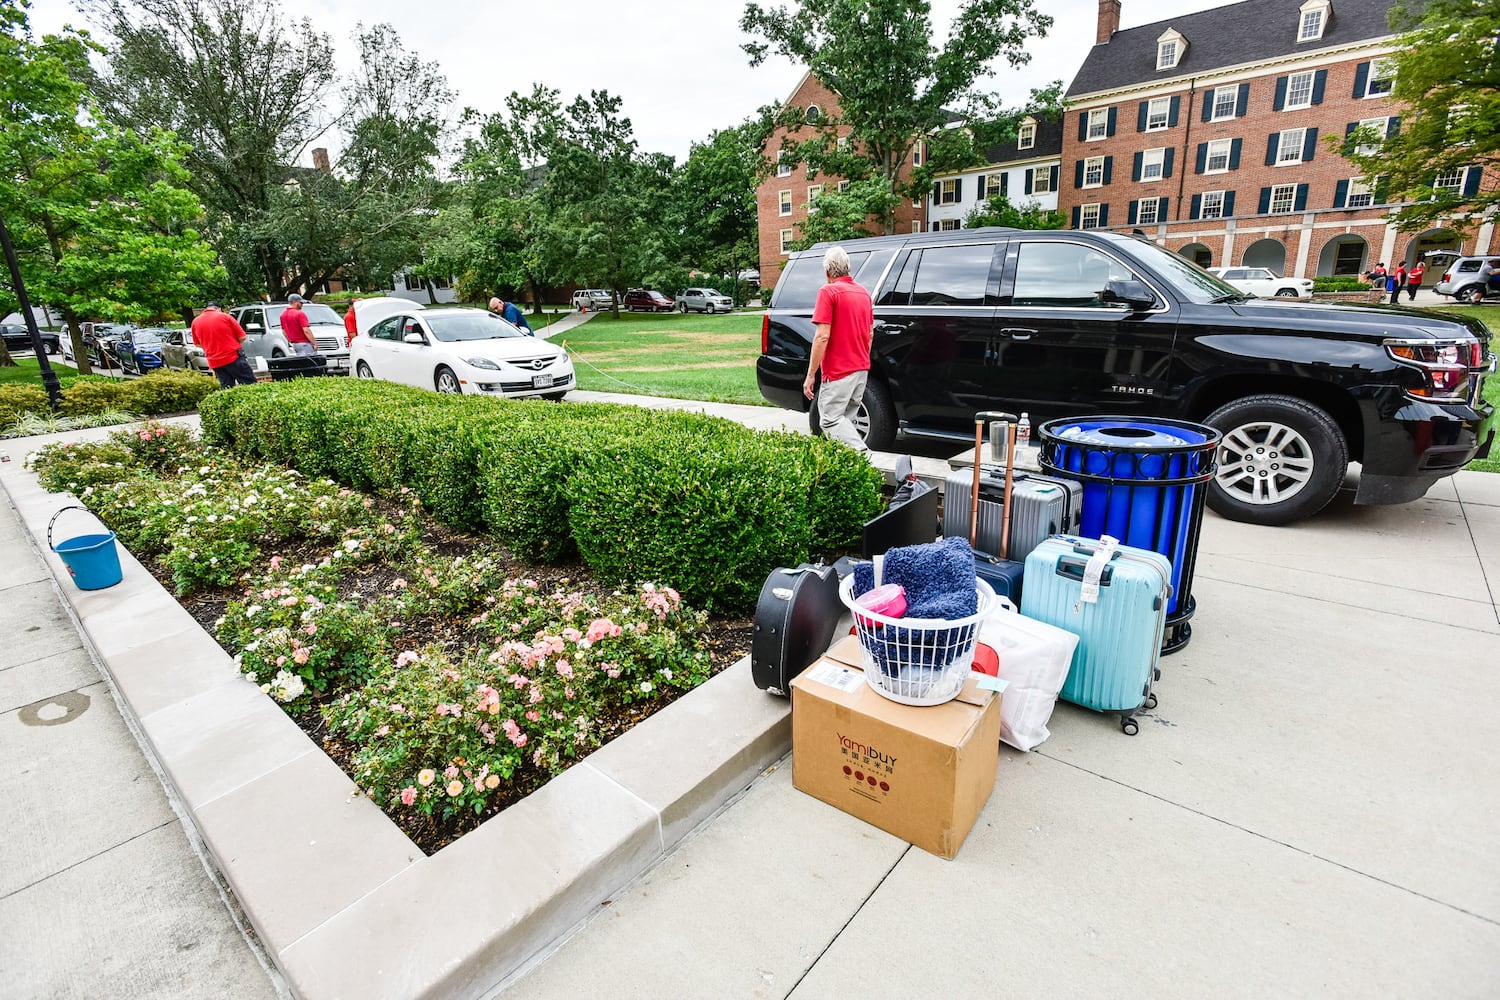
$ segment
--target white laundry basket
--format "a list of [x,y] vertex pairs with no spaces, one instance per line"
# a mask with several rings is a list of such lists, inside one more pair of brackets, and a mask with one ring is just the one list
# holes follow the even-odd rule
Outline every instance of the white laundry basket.
[[854,575],[850,575],[840,584],[840,597],[853,615],[861,649],[861,658],[864,677],[876,692],[896,702],[917,706],[938,705],[956,698],[970,674],[981,624],[996,608],[997,597],[987,582],[976,578],[975,585],[978,608],[975,614],[961,619],[892,618],[858,606],[853,595]]

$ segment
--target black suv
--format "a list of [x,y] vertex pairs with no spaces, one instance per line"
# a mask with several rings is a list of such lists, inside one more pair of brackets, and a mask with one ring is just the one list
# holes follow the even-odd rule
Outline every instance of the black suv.
[[[1087,231],[1032,231],[988,228],[847,240],[853,275],[875,298],[872,367],[860,420],[865,438],[876,449],[889,450],[898,430],[917,436],[972,440],[974,412],[997,409],[1029,412],[1032,421],[1102,413],[1174,417],[1211,424],[1225,434],[1207,503],[1227,518],[1265,524],[1286,524],[1318,513],[1337,492],[1350,460],[1362,463],[1355,503],[1392,504],[1420,498],[1433,483],[1488,453],[1494,433],[1494,410],[1479,394],[1483,374],[1494,369],[1489,330],[1477,319],[1389,306],[1284,303],[1248,297],[1182,257],[1142,238]],[[813,331],[811,313],[823,276],[823,244],[790,257],[764,320],[757,379],[764,398],[783,408],[809,410],[802,392]]]
[[[0,325],[0,334],[3,338],[7,350],[11,352],[28,351],[33,347],[27,327],[23,325],[7,325]],[[60,338],[58,332],[40,331],[44,352],[50,355],[60,354]]]

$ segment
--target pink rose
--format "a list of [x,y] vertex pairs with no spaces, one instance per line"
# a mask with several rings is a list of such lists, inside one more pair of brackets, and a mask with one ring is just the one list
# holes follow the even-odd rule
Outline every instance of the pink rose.
[[400,796],[402,804],[409,807],[413,805],[416,799],[417,791],[415,787],[408,786],[401,791]]

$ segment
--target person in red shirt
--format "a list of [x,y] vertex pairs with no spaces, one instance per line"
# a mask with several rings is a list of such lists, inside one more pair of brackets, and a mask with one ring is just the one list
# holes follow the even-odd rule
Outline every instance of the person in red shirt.
[[257,381],[241,347],[247,335],[235,319],[222,311],[218,303],[211,301],[191,325],[192,340],[204,349],[207,362],[223,388],[231,388],[237,385],[251,385]]
[[1407,269],[1404,263],[1399,265],[1391,276],[1389,304],[1397,304],[1407,278]]
[[281,312],[280,323],[288,343],[297,356],[310,356],[319,353],[310,328],[310,322],[302,308],[303,296],[294,293],[288,296],[289,306]]
[[1420,288],[1425,270],[1425,263],[1419,260],[1408,273],[1406,283],[1408,295],[1408,301],[1414,301],[1417,290]]
[[351,301],[348,306],[344,318],[344,322],[347,334],[346,341],[346,346],[352,345],[352,341],[358,334],[356,322],[355,309],[356,301]]
[[823,435],[861,451],[869,450],[852,422],[861,404],[869,372],[873,324],[873,304],[869,292],[851,278],[849,254],[841,247],[833,246],[825,253],[823,261],[827,283],[819,290],[812,317],[815,331],[808,371],[803,387],[806,398],[814,400],[815,379],[821,370],[821,385],[817,390],[815,402]]

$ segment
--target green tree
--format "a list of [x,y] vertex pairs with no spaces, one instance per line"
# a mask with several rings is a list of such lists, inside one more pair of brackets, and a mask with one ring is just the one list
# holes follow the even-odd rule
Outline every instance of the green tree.
[[792,250],[804,250],[820,242],[839,242],[868,236],[868,221],[873,212],[871,206],[881,204],[889,194],[889,189],[884,180],[878,177],[868,177],[851,183],[845,191],[827,189],[814,201],[806,221],[801,228],[801,236],[790,245]]
[[763,123],[752,120],[735,127],[714,131],[705,143],[693,143],[686,162],[674,173],[671,184],[672,223],[678,233],[679,262],[686,266],[732,275],[734,289],[738,290],[738,266],[757,257],[757,216],[755,188],[761,166],[760,150],[767,136]]
[[1390,58],[1396,71],[1389,99],[1400,109],[1399,128],[1383,140],[1363,129],[1329,142],[1379,185],[1384,202],[1408,202],[1394,216],[1401,230],[1420,230],[1435,222],[1453,218],[1475,220],[1491,215],[1500,199],[1500,188],[1465,190],[1465,178],[1500,171],[1500,57],[1495,40],[1500,37],[1500,0],[1434,0],[1394,7],[1389,17],[1392,29],[1402,33]]
[[[86,38],[70,30],[35,41],[30,33],[25,6],[0,5],[0,177],[0,208],[11,225],[30,298],[57,306],[68,326],[81,372],[89,370],[79,322],[84,316],[141,320],[186,307],[198,298],[204,286],[224,279],[213,252],[194,227],[204,214],[181,164],[184,147],[159,129],[138,135],[104,122],[84,85],[91,48]],[[0,308],[14,304],[13,294],[0,293]]]
[[1000,194],[991,197],[971,210],[964,222],[964,227],[969,229],[987,226],[1000,226],[1031,230],[1063,229],[1067,227],[1067,221],[1061,212],[1042,208],[1038,202],[1031,201],[1018,206],[1011,203],[1006,195]]
[[[932,47],[931,8],[927,0],[801,0],[795,8],[747,5],[740,28],[758,39],[743,46],[755,66],[775,52],[805,66],[839,95],[840,114],[805,120],[800,109],[782,109],[777,120],[789,133],[780,153],[817,171],[856,181],[878,176],[883,186],[867,188],[869,213],[882,219],[887,233],[893,228],[895,207],[903,198],[924,198],[934,174],[982,163],[981,149],[1012,133],[1020,112],[1006,110],[999,95],[976,88],[980,79],[994,75],[990,64],[1001,58],[1013,67],[1028,63],[1027,41],[1045,35],[1053,19],[1037,11],[1030,0],[970,0],[962,4],[942,48]],[[1026,110],[1033,113],[1057,106],[1061,83],[1032,94]],[[927,144],[922,163],[902,179],[918,141]],[[849,129],[848,143],[838,143],[839,126]]]

